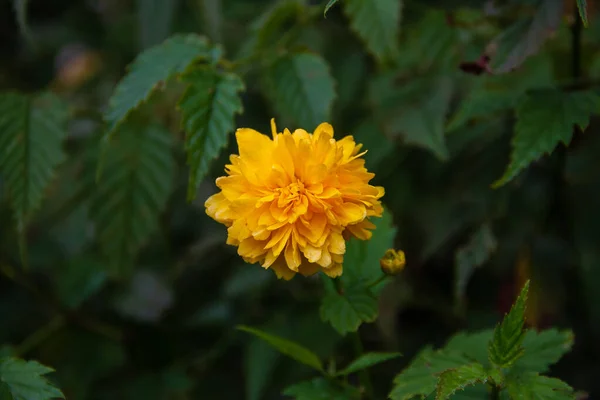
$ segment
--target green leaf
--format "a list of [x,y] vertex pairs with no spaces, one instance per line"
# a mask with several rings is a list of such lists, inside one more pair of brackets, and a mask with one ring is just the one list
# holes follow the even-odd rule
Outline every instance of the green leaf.
[[524,339],[525,333],[523,329],[524,321],[524,317],[529,287],[529,280],[523,287],[519,296],[509,312],[500,324],[495,328],[493,337],[489,344],[488,353],[490,362],[496,366],[502,368],[512,366],[523,354],[523,350],[522,343]]
[[242,48],[238,57],[242,58],[247,57],[260,51],[270,49],[277,46],[284,36],[290,32],[290,27],[294,26],[305,14],[306,10],[306,6],[303,1],[295,0],[282,0],[276,2],[255,20],[251,24],[249,38],[243,43]]
[[55,387],[43,376],[54,371],[53,369],[40,364],[35,361],[26,361],[15,358],[5,358],[0,360],[0,382],[5,384],[8,388],[14,400],[46,400],[59,398],[64,399],[64,395],[59,389]]
[[408,367],[395,377],[394,382],[394,386],[389,395],[390,400],[409,400],[416,396],[426,396],[434,392],[438,382],[438,374],[448,370],[460,367],[471,362],[468,358],[457,352],[441,350],[434,351],[430,348],[424,348],[415,358]]
[[571,400],[576,398],[572,388],[567,384],[559,379],[543,376],[530,372],[522,372],[518,374],[509,374],[507,381],[506,388],[512,400]]
[[430,7],[419,20],[407,20],[407,24],[404,28],[405,34],[400,45],[401,50],[400,56],[395,60],[399,71],[402,75],[401,85],[425,73],[436,73],[442,75],[456,72],[456,65],[459,61],[459,50],[461,42],[458,30],[447,22],[447,13],[436,7]]
[[453,90],[452,81],[449,77],[441,76],[426,76],[414,78],[396,91],[392,92],[389,90],[394,88],[395,75],[386,75],[376,79],[370,87],[370,99],[378,119],[383,125],[385,133],[391,137],[401,137],[406,144],[417,146],[429,150],[440,160],[447,160],[448,154],[445,139],[445,133],[446,115],[448,111]]
[[137,11],[139,31],[139,38],[142,50],[157,45],[167,38],[171,31],[171,27],[173,22],[173,17],[179,4],[178,0],[165,1],[161,0],[137,0]]
[[[344,288],[347,286],[363,286],[371,283],[381,278],[383,274],[379,261],[388,249],[393,248],[397,230],[393,224],[393,216],[389,210],[385,208],[381,218],[372,218],[371,221],[375,226],[371,239],[366,241],[362,241],[357,239],[352,239],[347,242],[346,251],[344,258],[344,270],[340,280]],[[384,286],[375,286],[373,291],[375,294]]]
[[66,126],[68,115],[67,106],[55,95],[48,93],[43,94],[33,99],[18,93],[1,93],[0,98],[0,150],[0,171],[9,194],[12,207],[15,214],[18,230],[23,233],[26,225],[33,212],[37,210],[41,203],[46,189],[54,177],[56,168],[66,158],[62,149],[63,141],[67,134]]
[[375,365],[401,356],[401,353],[377,352],[371,352],[363,354],[353,361],[352,363],[342,370],[337,372],[336,375],[348,375],[355,372],[368,368]]
[[239,93],[244,89],[244,84],[238,75],[231,73],[218,72],[209,67],[197,67],[188,71],[182,76],[182,80],[187,83],[188,87],[179,102],[179,108],[182,114],[182,127],[186,133],[186,147],[188,164],[190,168],[190,174],[188,188],[188,200],[193,200],[202,181],[208,172],[212,163],[219,155],[228,142],[229,136],[234,130],[235,114],[242,113],[243,108]]
[[330,8],[334,6],[337,2],[338,4],[338,0],[329,0],[325,7],[323,15],[326,17],[326,15]]
[[395,58],[398,54],[398,46],[397,39],[399,35],[400,21],[402,1],[398,0],[344,0],[344,10],[350,21],[350,26],[365,44],[367,48],[380,62],[388,59]]
[[488,367],[489,362],[488,355],[488,345],[493,336],[493,329],[487,329],[481,331],[472,333],[464,332],[460,332],[451,337],[443,349],[445,350],[458,352],[464,355],[472,361],[476,361],[486,367]]
[[525,371],[543,373],[547,371],[549,367],[559,361],[562,356],[571,350],[575,338],[570,330],[562,331],[552,328],[538,333],[534,330],[528,330],[523,341],[524,354],[520,359],[516,361],[513,368]]
[[378,303],[376,298],[367,287],[359,286],[344,288],[343,294],[340,294],[335,291],[331,291],[325,295],[322,301],[320,309],[320,315],[322,320],[330,323],[342,336],[349,332],[356,332],[362,323],[374,322],[378,314]]
[[165,85],[168,80],[187,69],[190,64],[198,60],[215,60],[219,58],[221,50],[217,47],[212,47],[205,38],[192,34],[186,35],[174,35],[157,46],[150,48],[139,54],[129,67],[126,75],[118,84],[110,99],[108,108],[105,117],[108,127],[104,136],[104,141],[109,141],[115,133],[120,124],[124,122],[130,113],[144,103],[156,89]]
[[329,68],[324,59],[318,55],[309,53],[289,53],[278,59],[266,72],[267,89],[272,99],[274,107],[279,115],[299,126],[311,131],[320,123],[329,121],[331,109],[335,98],[334,81],[330,73]]
[[564,7],[563,0],[546,0],[538,2],[538,8],[533,16],[518,20],[499,36],[495,39],[493,44],[497,49],[496,53],[492,60],[491,66],[495,73],[508,73],[519,67],[525,60],[539,51],[547,39],[559,28]]
[[288,356],[303,364],[311,367],[323,373],[323,366],[321,361],[315,353],[304,347],[294,342],[270,334],[251,327],[243,326],[238,326],[238,329],[256,336],[264,340],[283,354]]
[[516,111],[517,120],[512,145],[511,161],[503,176],[491,186],[496,188],[505,184],[511,180],[532,162],[540,158],[543,154],[552,152],[559,142],[569,145],[575,124],[583,130],[587,127],[591,114],[597,112],[600,105],[600,97],[591,91],[564,93],[558,90],[540,90],[528,94],[519,104]]
[[138,249],[153,231],[157,228],[159,215],[163,209],[171,192],[174,173],[174,162],[172,156],[172,135],[162,127],[157,125],[139,125],[133,121],[119,127],[119,136],[109,144],[106,160],[105,174],[99,182],[93,197],[90,212],[96,228],[96,233],[103,251],[108,258],[113,273],[122,273],[126,267],[130,267]]
[[496,249],[497,245],[496,239],[489,225],[490,224],[484,223],[479,228],[469,239],[467,243],[456,251],[455,256],[455,299],[459,301],[463,300],[468,282],[475,269],[480,267],[489,260],[492,254]]
[[577,5],[580,16],[584,26],[588,28],[588,22],[587,5],[587,1],[585,0],[577,0]]
[[478,363],[473,363],[471,364],[463,365],[457,368],[448,370],[444,372],[439,376],[439,380],[437,386],[437,393],[436,400],[444,400],[448,398],[456,392],[464,390],[467,387],[479,383],[486,383],[488,379],[488,374],[484,367]]
[[296,400],[358,400],[361,398],[360,393],[357,389],[351,386],[339,386],[323,378],[317,378],[312,380],[299,383],[286,388],[282,394],[286,396],[291,396]]

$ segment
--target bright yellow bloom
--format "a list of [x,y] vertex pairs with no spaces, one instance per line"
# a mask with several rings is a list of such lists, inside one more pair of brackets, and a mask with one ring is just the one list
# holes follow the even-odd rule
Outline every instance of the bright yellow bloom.
[[406,263],[405,254],[402,250],[388,249],[380,260],[380,266],[383,272],[388,275],[396,275],[404,269]]
[[265,268],[272,268],[279,278],[290,279],[298,272],[306,276],[322,271],[332,278],[341,275],[346,242],[351,236],[364,240],[370,239],[374,227],[368,217],[381,216],[383,209],[379,200],[384,194],[384,188],[368,185],[374,175],[366,170],[360,151],[362,145],[355,143],[351,135],[337,141],[333,138],[333,127],[327,123],[320,124],[311,135],[301,128],[292,133],[286,128],[282,134],[277,132],[274,120],[271,120],[272,139],[252,129],[242,128],[235,131],[240,155],[232,155],[226,169],[228,176],[218,178],[215,183],[222,190],[208,199],[205,204],[207,215],[228,227],[228,244],[238,246],[238,254],[248,263],[259,263]]

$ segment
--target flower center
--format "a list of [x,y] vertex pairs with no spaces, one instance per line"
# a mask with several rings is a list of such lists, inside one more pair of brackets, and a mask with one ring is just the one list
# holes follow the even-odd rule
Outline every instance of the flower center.
[[283,208],[291,203],[297,203],[301,201],[303,196],[304,196],[305,190],[304,184],[298,180],[290,184],[286,187],[276,189],[279,195],[278,206]]

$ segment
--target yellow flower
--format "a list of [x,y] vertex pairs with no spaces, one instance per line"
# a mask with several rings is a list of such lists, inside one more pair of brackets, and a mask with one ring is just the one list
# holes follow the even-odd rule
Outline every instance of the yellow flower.
[[306,276],[322,271],[330,277],[336,277],[342,274],[343,257],[346,249],[346,240],[353,236],[362,240],[370,240],[374,227],[368,217],[381,216],[383,209],[379,200],[384,194],[384,188],[368,185],[374,175],[366,170],[360,151],[362,145],[355,143],[351,135],[337,141],[333,138],[333,127],[327,123],[320,124],[311,135],[301,128],[292,133],[286,128],[282,134],[277,132],[275,121],[271,119],[272,139],[252,129],[242,127],[235,132],[240,155],[232,155],[226,169],[227,176],[218,178],[215,183],[222,190],[208,199],[205,204],[207,215],[228,227],[227,243],[238,247],[238,254],[248,263],[259,263],[265,268],[272,268],[279,278],[290,279],[298,272]]
[[380,260],[380,266],[383,272],[387,275],[396,275],[404,269],[406,262],[405,255],[402,250],[388,249]]

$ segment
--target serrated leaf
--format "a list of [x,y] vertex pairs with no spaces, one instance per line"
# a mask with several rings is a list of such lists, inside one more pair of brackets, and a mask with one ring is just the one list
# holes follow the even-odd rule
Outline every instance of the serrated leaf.
[[584,26],[588,28],[588,20],[587,5],[587,1],[585,0],[577,0],[577,5],[580,16]]
[[338,3],[339,0],[329,0],[325,7],[323,15],[324,15],[325,18],[327,13],[336,3]]
[[330,114],[335,96],[334,82],[327,64],[323,58],[318,55],[309,53],[289,53],[278,59],[266,72],[266,83],[275,109],[284,119],[289,120],[298,126],[311,131],[319,124],[330,120]]
[[454,393],[449,399],[456,400],[479,400],[486,399],[490,398],[490,385],[477,383],[473,385],[465,387],[463,390]]
[[360,392],[352,386],[340,386],[323,378],[317,378],[312,380],[299,383],[286,388],[282,393],[283,395],[292,397],[296,400],[357,400],[361,399]]
[[33,99],[19,93],[2,93],[0,97],[0,163],[0,172],[4,180],[4,185],[9,193],[19,232],[23,232],[26,224],[31,215],[41,204],[44,193],[54,176],[56,168],[65,158],[62,148],[63,141],[67,134],[66,126],[68,115],[67,106],[55,95],[48,93],[43,94]]
[[496,250],[497,244],[496,239],[489,225],[490,224],[484,223],[475,231],[466,244],[458,249],[455,254],[455,277],[454,292],[456,301],[462,301],[464,297],[468,281],[475,270],[488,261],[492,254]]
[[322,320],[331,324],[336,331],[343,335],[349,332],[356,332],[362,323],[368,323],[376,320],[378,313],[378,301],[368,287],[360,286],[344,288],[344,293],[340,294],[335,291],[327,293],[323,298],[320,308],[320,315]]
[[416,396],[426,396],[434,392],[438,381],[438,375],[444,371],[459,367],[465,364],[469,364],[470,360],[460,353],[451,351],[440,350],[434,351],[430,348],[424,348],[415,358],[407,368],[394,378],[394,386],[389,395],[390,400],[409,400]]
[[559,379],[543,376],[530,372],[522,372],[518,374],[510,374],[507,379],[506,388],[512,400],[572,400],[576,398],[572,388],[567,384]]
[[471,363],[444,372],[440,375],[436,389],[437,393],[436,400],[445,400],[458,391],[464,390],[466,387],[471,386],[477,383],[486,383],[488,379],[488,373],[482,365],[478,363]]
[[497,49],[495,56],[493,56],[491,65],[494,73],[507,73],[517,68],[529,57],[537,53],[548,38],[557,30],[560,25],[563,9],[563,0],[544,0],[538,2],[538,8],[533,16],[521,19],[516,22],[498,37],[494,41],[494,45]]
[[380,61],[396,57],[398,53],[398,46],[397,39],[399,35],[402,0],[345,0],[343,6],[345,12],[349,18],[351,27],[365,44],[368,50]]
[[558,143],[562,142],[566,147],[570,142],[575,124],[583,130],[587,127],[591,114],[597,112],[600,105],[600,97],[591,91],[564,93],[558,90],[543,90],[529,93],[519,104],[516,111],[517,120],[512,145],[511,161],[504,175],[491,186],[496,188],[505,184],[510,181],[532,162],[538,159],[546,153],[551,153]]
[[64,399],[63,393],[49,382],[43,375],[53,372],[54,370],[35,361],[27,361],[15,358],[5,358],[0,360],[0,382],[5,384],[8,388],[14,400],[46,400],[59,398]]
[[550,366],[558,362],[563,355],[570,351],[573,345],[574,339],[573,333],[570,330],[561,331],[554,328],[538,332],[532,330],[528,330],[523,341],[524,355],[514,363],[513,369],[542,373],[546,372]]
[[473,333],[465,332],[460,332],[451,337],[443,349],[446,350],[458,352],[463,354],[472,361],[476,361],[486,367],[487,367],[489,363],[487,349],[488,349],[488,345],[493,335],[493,329],[488,329]]
[[121,123],[125,121],[129,114],[147,100],[154,91],[176,75],[184,71],[192,63],[199,60],[214,60],[220,58],[220,48],[212,47],[206,39],[194,34],[174,35],[160,44],[141,52],[128,68],[128,72],[118,84],[109,101],[109,105],[105,117],[108,127],[104,136],[105,142],[110,140]]
[[502,322],[495,328],[493,337],[489,344],[488,351],[489,359],[491,363],[498,367],[503,368],[512,366],[523,354],[522,341],[523,343],[525,333],[523,329],[524,321],[524,316],[526,305],[529,286],[528,280],[523,287],[516,301],[509,312],[504,318]]
[[262,331],[257,329],[245,326],[237,326],[239,330],[252,334],[264,340],[283,354],[288,356],[303,364],[313,368],[323,373],[323,366],[321,361],[315,353],[304,347],[294,342],[288,340]]
[[348,375],[356,372],[384,362],[401,356],[401,353],[393,352],[395,353],[385,352],[372,352],[363,354],[356,359],[346,367],[342,370],[337,372],[336,375]]
[[137,250],[157,227],[159,215],[163,209],[171,192],[174,172],[174,163],[171,152],[172,148],[172,135],[160,125],[140,125],[136,122],[132,121],[122,125],[119,129],[119,135],[109,144],[105,162],[105,173],[98,183],[92,199],[90,214],[95,224],[96,233],[103,251],[108,258],[113,273],[121,273],[131,266]]
[[186,134],[186,141],[185,145],[190,173],[187,196],[190,201],[194,199],[199,186],[209,170],[212,163],[219,155],[228,142],[229,136],[234,130],[235,114],[242,114],[243,108],[239,93],[244,90],[244,83],[238,75],[231,73],[219,72],[209,67],[198,67],[187,71],[182,77],[183,82],[187,83],[188,87],[179,102],[178,106],[182,114],[182,127]]

